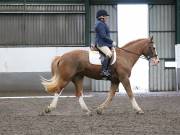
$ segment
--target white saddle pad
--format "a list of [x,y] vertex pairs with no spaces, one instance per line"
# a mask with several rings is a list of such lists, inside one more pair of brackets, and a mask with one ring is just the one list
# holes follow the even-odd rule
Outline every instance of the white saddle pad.
[[[89,50],[89,61],[91,64],[98,65],[102,65],[101,62],[101,58],[100,60],[101,54],[100,55],[99,51],[95,51]],[[115,63],[116,59],[116,52],[114,49],[113,54],[113,56],[111,61],[111,65]]]

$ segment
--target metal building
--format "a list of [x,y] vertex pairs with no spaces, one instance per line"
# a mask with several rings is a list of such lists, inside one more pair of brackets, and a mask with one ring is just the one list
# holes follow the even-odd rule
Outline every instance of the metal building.
[[150,90],[153,91],[163,91],[176,90],[175,72],[174,68],[167,69],[169,68],[165,68],[165,62],[168,61],[174,61],[175,59],[175,5],[150,5],[149,8],[149,21],[150,19],[149,28],[150,35],[154,35],[155,39],[155,42],[157,45],[158,54],[161,61],[160,64],[156,67],[151,67],[150,70]]
[[[39,2],[20,0],[5,2],[7,1],[0,1],[0,53],[1,51],[0,58],[1,63],[0,72],[0,76],[1,93],[9,91],[12,92],[21,91],[31,91],[35,92],[36,91],[40,92],[43,91],[42,84],[41,86],[40,76],[43,76],[50,79],[50,64],[54,55],[61,55],[66,52],[72,50],[79,48],[85,48],[85,44],[86,40],[85,35],[85,4],[77,2],[73,3],[66,1],[62,2],[62,1],[53,2],[49,1],[41,1]],[[85,89],[90,89],[90,80],[86,78],[85,85]]]
[[[177,0],[155,0],[107,0],[38,0],[9,0],[8,2],[4,0],[0,0],[0,77],[0,84],[1,86],[0,91],[22,90],[21,91],[27,90],[40,91],[43,89],[41,85],[39,76],[42,75],[46,77],[50,77],[49,70],[50,72],[50,66],[51,58],[55,55],[60,55],[67,51],[79,48],[82,49],[87,49],[90,43],[93,42],[94,32],[95,13],[98,9],[103,8],[109,12],[111,18],[109,20],[111,34],[113,39],[118,42],[117,35],[117,4],[126,4],[147,3],[149,7],[149,35],[153,35],[155,39],[157,49],[161,62],[158,67],[150,67],[149,73],[150,91],[172,91],[176,90],[176,84],[175,68],[165,68],[165,61],[175,61],[175,44],[180,44],[180,2]],[[103,81],[99,81],[88,79],[84,81],[85,89],[96,91],[106,91],[109,84]]]

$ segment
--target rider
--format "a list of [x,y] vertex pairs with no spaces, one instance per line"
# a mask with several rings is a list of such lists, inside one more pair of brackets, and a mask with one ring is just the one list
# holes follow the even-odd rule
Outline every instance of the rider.
[[112,56],[112,51],[110,50],[114,47],[112,46],[116,46],[116,43],[114,42],[113,41],[110,37],[110,32],[109,28],[106,23],[107,19],[109,15],[106,10],[99,10],[96,14],[97,21],[95,27],[96,36],[95,39],[95,45],[98,49],[100,52],[104,54],[104,60],[102,62],[102,66],[101,75],[104,77],[110,78],[111,76],[111,72],[110,74],[109,68],[110,60]]

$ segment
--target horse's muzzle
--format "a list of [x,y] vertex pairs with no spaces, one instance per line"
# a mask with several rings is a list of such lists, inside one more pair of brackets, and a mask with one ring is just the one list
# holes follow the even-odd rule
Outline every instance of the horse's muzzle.
[[150,62],[152,65],[156,65],[159,64],[160,61],[158,57],[155,57],[151,58]]

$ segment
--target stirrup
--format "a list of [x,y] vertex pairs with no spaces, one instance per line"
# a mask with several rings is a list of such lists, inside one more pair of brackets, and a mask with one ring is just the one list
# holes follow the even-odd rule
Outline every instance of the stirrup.
[[106,80],[106,79],[110,80],[111,79],[111,75],[108,70],[106,71],[101,71],[100,76],[101,74],[102,78]]

